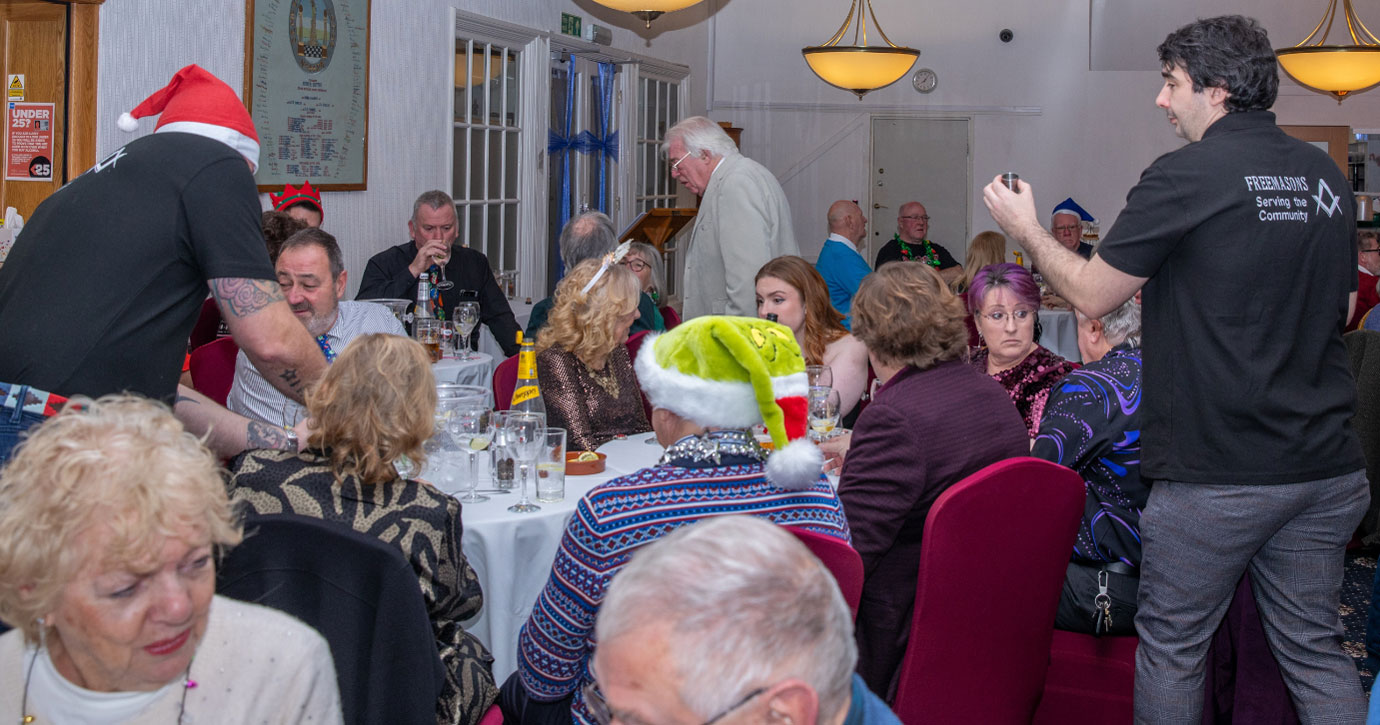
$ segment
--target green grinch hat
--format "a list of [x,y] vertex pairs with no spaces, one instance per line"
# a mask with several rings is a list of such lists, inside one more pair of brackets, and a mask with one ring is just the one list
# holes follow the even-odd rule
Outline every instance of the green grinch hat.
[[763,422],[776,449],[767,460],[766,473],[769,482],[784,488],[803,489],[819,479],[824,459],[818,448],[806,438],[808,382],[803,356],[790,329],[774,322],[744,317],[706,316],[692,319],[665,333],[649,337],[640,348],[636,362],[638,380],[651,404],[704,426],[745,429]]

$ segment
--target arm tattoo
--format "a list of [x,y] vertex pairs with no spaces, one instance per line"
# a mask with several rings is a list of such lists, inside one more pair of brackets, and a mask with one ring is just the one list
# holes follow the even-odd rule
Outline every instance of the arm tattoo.
[[292,390],[300,392],[302,389],[302,383],[294,368],[290,368],[283,371],[279,376]]
[[211,290],[223,314],[228,317],[246,317],[255,313],[274,303],[286,299],[276,281],[244,278],[218,278],[210,280]]
[[258,421],[250,420],[248,424],[247,433],[247,443],[249,449],[286,449],[293,448],[286,432],[283,428]]
[[189,396],[179,394],[176,396],[174,404],[175,406],[185,402],[190,404],[199,405],[200,402]]

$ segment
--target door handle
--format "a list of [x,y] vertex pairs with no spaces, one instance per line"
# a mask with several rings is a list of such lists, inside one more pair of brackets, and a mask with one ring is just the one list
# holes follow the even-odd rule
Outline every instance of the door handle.
[[889,208],[889,207],[882,205],[878,203],[874,203],[873,205],[873,209]]

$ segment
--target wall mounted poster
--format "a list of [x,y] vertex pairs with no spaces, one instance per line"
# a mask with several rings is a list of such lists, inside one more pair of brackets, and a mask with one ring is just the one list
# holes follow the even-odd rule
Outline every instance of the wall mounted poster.
[[48,183],[53,182],[54,133],[53,126],[55,107],[54,103],[9,102],[6,122],[5,145],[5,181],[36,181]]
[[283,185],[308,179],[320,190],[366,190],[370,0],[247,0],[246,58],[244,96],[260,138],[260,165],[255,177],[261,191],[278,191]]

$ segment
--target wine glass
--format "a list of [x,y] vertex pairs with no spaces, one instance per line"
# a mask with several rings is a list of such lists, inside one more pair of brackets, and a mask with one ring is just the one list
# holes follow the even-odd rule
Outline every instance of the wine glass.
[[450,281],[446,278],[445,269],[449,259],[449,247],[446,254],[438,255],[433,255],[432,260],[434,264],[438,269],[437,278],[433,281],[436,288],[441,291],[448,291],[454,287],[454,282]]
[[830,437],[839,424],[840,412],[840,397],[837,390],[821,386],[812,386],[809,391],[809,402],[808,415],[811,440],[818,442]]
[[452,439],[461,451],[468,454],[469,473],[465,495],[458,499],[461,503],[476,503],[487,501],[489,497],[477,494],[478,480],[478,453],[488,448],[493,436],[490,411],[484,398],[479,395],[458,399],[447,421],[448,431]]
[[832,387],[832,371],[829,365],[818,364],[820,365],[807,365],[806,370],[809,387]]
[[457,326],[457,333],[461,335],[464,341],[464,351],[460,359],[467,360],[473,359],[477,356],[471,351],[471,334],[480,322],[480,306],[478,302],[469,301],[460,303],[454,310],[454,319]]
[[517,411],[510,411],[505,420],[506,440],[513,450],[520,467],[520,501],[507,509],[511,512],[522,513],[539,511],[540,507],[530,502],[528,495],[528,479],[546,437],[545,433],[546,423],[545,414]]

